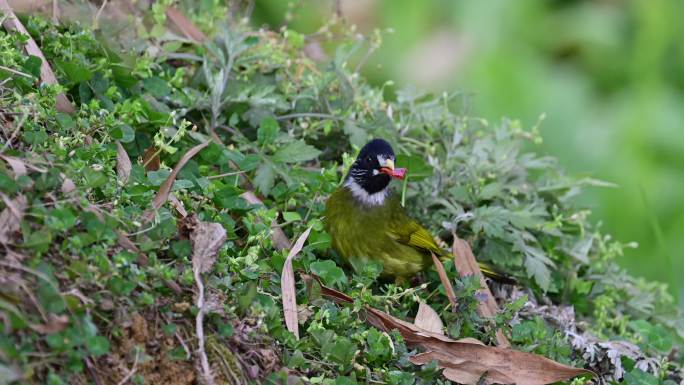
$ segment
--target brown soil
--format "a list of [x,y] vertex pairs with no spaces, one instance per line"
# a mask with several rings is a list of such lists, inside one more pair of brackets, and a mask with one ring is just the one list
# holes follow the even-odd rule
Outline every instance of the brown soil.
[[[111,353],[95,361],[95,370],[102,385],[117,385],[135,366],[135,375],[143,376],[146,384],[157,384],[180,385],[196,384],[195,370],[192,361],[174,360],[169,356],[169,352],[180,345],[176,337],[168,337],[157,327],[140,314],[133,314],[130,319],[123,322],[125,326],[123,337],[115,341],[111,349]],[[138,352],[138,363],[135,365],[136,347]]]

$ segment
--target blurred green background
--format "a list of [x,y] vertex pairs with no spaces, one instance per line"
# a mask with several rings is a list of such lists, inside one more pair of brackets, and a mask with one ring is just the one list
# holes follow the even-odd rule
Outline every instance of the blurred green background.
[[258,0],[254,4],[253,23],[276,29],[284,25],[304,34],[315,33],[336,12],[361,32],[368,35],[376,29],[393,32],[383,34],[383,45],[371,55],[361,72],[377,85],[393,79],[396,89],[410,83],[430,91],[457,90],[472,93],[473,114],[495,121],[504,116],[521,119],[525,127],[532,127],[545,114],[540,127],[545,142],[536,151],[555,156],[569,172],[586,174],[617,184],[619,188],[589,188],[578,202],[592,210],[595,222],[601,220],[603,230],[624,242],[638,242],[639,248],[629,250],[621,262],[632,274],[669,283],[673,294],[684,304],[684,119],[684,24],[680,20],[684,12],[684,2],[679,0],[585,1],[561,0],[464,0],[382,0],[306,1]]

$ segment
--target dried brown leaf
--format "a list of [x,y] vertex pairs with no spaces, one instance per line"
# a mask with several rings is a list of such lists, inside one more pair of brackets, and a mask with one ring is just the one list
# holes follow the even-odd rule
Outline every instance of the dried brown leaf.
[[304,245],[304,243],[308,237],[312,227],[309,227],[301,234],[290,251],[285,261],[281,276],[281,286],[283,305],[284,316],[286,325],[289,331],[293,333],[297,339],[299,339],[298,322],[294,275],[292,264],[292,259],[300,252]]
[[206,141],[189,149],[181,158],[175,166],[170,174],[161,186],[151,204],[152,207],[145,212],[141,218],[143,223],[148,222],[154,217],[155,213],[167,200],[171,189],[178,173],[191,158],[212,142]]
[[[461,276],[475,275],[480,278],[481,291],[486,300],[478,303],[477,308],[478,314],[483,317],[490,318],[495,316],[499,311],[498,306],[488,286],[485,281],[482,273],[469,245],[466,241],[459,239],[454,233],[454,241],[452,246],[452,250],[455,266]],[[501,330],[497,330],[496,333],[497,344],[502,347],[511,347],[510,343]]]
[[166,10],[166,15],[169,20],[188,38],[196,42],[200,43],[205,41],[206,37],[201,30],[190,21],[186,16],[173,6],[169,6]]
[[[193,268],[193,274],[197,288],[197,298],[196,305],[199,310],[196,315],[195,324],[198,346],[197,351],[201,367],[202,382],[208,384],[215,384],[214,378],[205,349],[205,340],[203,324],[204,315],[208,309],[207,303],[205,303],[205,297],[204,284],[202,280],[201,274],[210,271],[215,262],[217,253],[224,243],[226,239],[226,231],[221,224],[199,221],[194,216],[191,218],[193,223],[192,230],[190,237],[193,244],[193,254],[192,258]],[[188,154],[190,151],[183,157],[189,159]],[[174,170],[177,172],[178,164]]]
[[14,233],[18,231],[26,209],[28,204],[26,197],[21,195],[11,200],[4,194],[2,194],[2,198],[6,205],[5,209],[0,212],[0,243],[5,244],[10,242]]
[[[28,54],[40,58],[41,62],[40,76],[42,84],[57,85],[58,83],[55,75],[39,47],[16,16],[6,0],[0,0],[0,12],[5,16],[3,24],[7,31],[16,31],[28,37],[25,44],[24,48]],[[56,108],[58,111],[71,114],[75,112],[75,108],[62,92],[56,96]]]
[[138,259],[137,261],[140,265],[144,266],[148,265],[149,261],[147,256],[131,241],[125,233],[119,231],[118,233],[117,244],[124,249],[128,251],[138,255]]
[[421,301],[419,305],[418,311],[414,320],[414,325],[421,328],[437,334],[444,334],[443,330],[444,326],[442,320],[434,309],[425,303]]
[[215,262],[218,251],[224,243],[226,239],[226,229],[219,223],[204,222],[198,221],[193,230],[191,235],[191,239],[193,246],[193,256],[192,254],[193,269],[197,269],[201,273],[205,273],[209,271]]
[[63,176],[63,181],[60,189],[63,194],[68,194],[75,190],[76,189],[76,185],[74,183],[70,178]]
[[143,154],[143,166],[145,169],[145,171],[155,171],[159,170],[160,166],[160,162],[159,151],[155,146],[150,146]]
[[15,178],[27,174],[27,168],[25,162],[20,159],[4,155],[0,155],[0,159],[1,158],[6,162],[7,162],[12,169],[15,175]]
[[[439,366],[445,369],[443,375],[448,379],[466,384],[476,384],[484,377],[484,383],[514,383],[520,385],[539,385],[552,383],[583,375],[595,376],[594,372],[564,365],[541,356],[508,348],[487,346],[474,339],[453,340],[443,335],[432,332],[373,308],[365,305],[366,321],[379,329],[386,332],[393,330],[399,331],[408,346],[422,349],[426,352],[410,358],[416,364],[424,364],[433,360],[437,361]],[[350,297],[333,289],[328,288],[321,284],[321,294],[340,303],[354,303]],[[319,278],[307,275],[306,279],[315,279],[320,283]]]
[[453,309],[457,308],[457,303],[455,293],[452,285],[441,262],[434,253],[431,253],[432,259],[434,264],[436,268],[440,279],[445,289],[446,294]]
[[65,329],[69,322],[69,319],[67,315],[58,315],[50,313],[48,317],[48,321],[44,324],[32,324],[28,326],[34,331],[41,334],[54,334],[59,332]]
[[117,164],[116,168],[119,181],[121,185],[125,185],[129,178],[131,172],[132,166],[130,159],[126,151],[119,141],[116,142],[117,152]]
[[183,203],[172,193],[171,193],[168,198],[170,203],[183,218],[187,217],[188,215]]

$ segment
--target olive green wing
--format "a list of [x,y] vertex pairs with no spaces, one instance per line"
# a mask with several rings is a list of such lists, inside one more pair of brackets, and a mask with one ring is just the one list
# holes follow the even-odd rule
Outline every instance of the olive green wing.
[[393,221],[392,225],[389,230],[389,235],[398,242],[414,248],[427,254],[432,253],[438,256],[444,255],[444,251],[437,245],[432,236],[425,228],[415,221],[405,216],[402,221]]
[[[398,242],[410,246],[427,254],[433,253],[442,259],[451,257],[436,244],[431,234],[421,225],[407,216],[400,220],[395,220],[390,229],[389,235]],[[504,273],[499,271],[491,265],[482,262],[478,262],[480,269],[485,276],[501,283],[514,284],[515,280]]]

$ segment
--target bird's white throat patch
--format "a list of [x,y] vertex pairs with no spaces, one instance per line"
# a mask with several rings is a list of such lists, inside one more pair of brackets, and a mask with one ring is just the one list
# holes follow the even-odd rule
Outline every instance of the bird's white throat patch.
[[376,193],[370,194],[362,187],[355,181],[350,177],[345,181],[344,186],[348,188],[351,192],[353,197],[363,204],[370,206],[382,205],[387,197],[389,193],[389,187],[386,188]]

